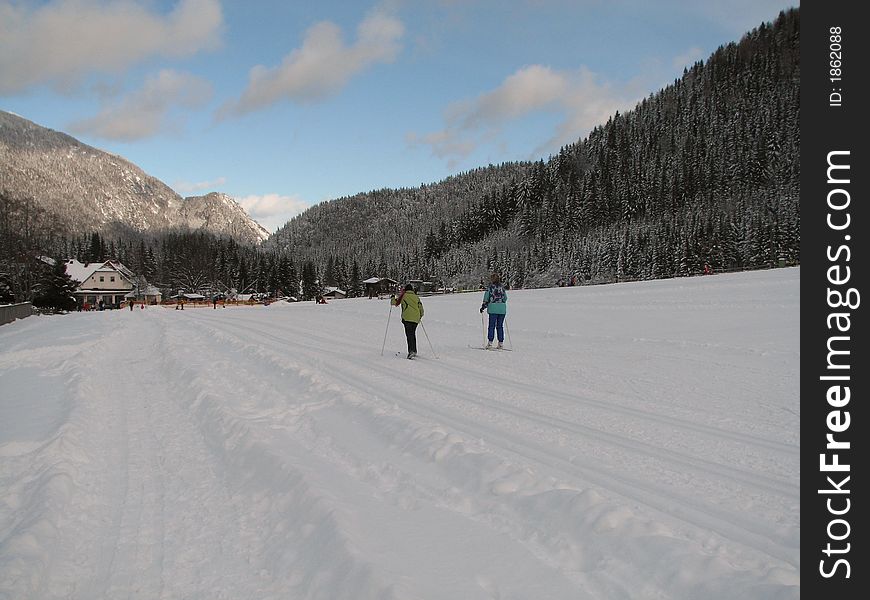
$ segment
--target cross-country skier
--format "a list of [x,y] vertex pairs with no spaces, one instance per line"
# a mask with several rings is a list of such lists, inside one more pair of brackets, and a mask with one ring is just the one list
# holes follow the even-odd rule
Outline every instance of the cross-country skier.
[[393,299],[393,305],[402,307],[401,319],[404,326],[407,340],[408,352],[408,358],[411,359],[417,355],[416,336],[416,329],[422,319],[424,312],[422,302],[415,292],[413,285],[409,284],[405,285],[404,289],[397,298]]
[[491,348],[496,332],[498,337],[498,343],[497,348],[502,350],[504,339],[504,331],[503,326],[506,314],[507,293],[501,282],[500,276],[496,273],[491,274],[491,282],[485,291],[482,304],[480,309],[480,313],[487,309],[489,318],[487,350]]

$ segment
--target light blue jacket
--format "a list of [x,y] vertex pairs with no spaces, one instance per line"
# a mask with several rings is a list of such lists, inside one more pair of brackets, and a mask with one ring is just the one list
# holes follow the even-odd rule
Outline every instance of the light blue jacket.
[[489,314],[506,314],[507,293],[503,286],[499,284],[490,284],[486,290],[483,299],[483,306],[486,307]]

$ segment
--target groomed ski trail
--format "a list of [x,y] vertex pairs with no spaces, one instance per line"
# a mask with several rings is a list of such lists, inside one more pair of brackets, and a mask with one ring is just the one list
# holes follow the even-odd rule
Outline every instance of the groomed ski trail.
[[[467,348],[475,332],[475,301],[464,296],[425,299],[427,325],[440,360],[396,361],[390,358],[405,345],[400,328],[388,332],[388,352],[380,357],[385,303],[363,300],[234,309],[120,311],[26,320],[1,329],[0,382],[26,396],[35,372],[53,420],[0,433],[0,588],[17,597],[60,598],[392,598],[798,598],[799,524],[796,357],[787,325],[797,318],[797,300],[798,269],[759,274],[585,289],[514,292],[511,297],[512,336],[523,340],[523,352],[494,357]],[[709,331],[709,310],[720,310],[717,331]],[[602,325],[601,313],[622,318],[610,327]],[[551,307],[552,318],[534,313],[541,302]],[[592,316],[565,321],[580,306]],[[745,336],[716,336],[740,326]],[[22,418],[11,403],[2,416]]]

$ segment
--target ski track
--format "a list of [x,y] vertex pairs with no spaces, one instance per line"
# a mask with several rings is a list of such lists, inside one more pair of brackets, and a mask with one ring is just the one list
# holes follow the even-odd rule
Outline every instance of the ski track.
[[[590,438],[647,456],[653,456],[695,470],[699,474],[713,472],[748,485],[753,485],[794,500],[798,499],[798,491],[793,482],[767,475],[763,476],[744,470],[677,452],[623,436],[616,435],[563,419],[557,419],[541,413],[494,400],[478,393],[465,390],[444,382],[444,373],[415,373],[414,378],[405,380],[414,385],[424,385],[434,392],[445,392],[450,398],[461,398],[495,412],[514,415],[522,419]],[[456,364],[451,364],[437,370],[464,373],[514,390],[519,389],[536,395],[538,400],[545,397],[575,401],[579,400],[600,407],[604,404],[540,388],[535,388],[515,380],[507,380],[476,372]],[[753,437],[711,428],[697,428],[703,433],[779,451],[797,457],[797,448]],[[299,335],[300,331],[283,328],[293,334],[284,338],[246,322],[242,328],[236,329],[238,342],[242,340],[247,332],[257,332],[259,340],[268,339],[277,343],[276,351],[286,339]],[[666,420],[651,413],[641,413],[618,407],[607,407],[616,412],[656,421]],[[343,364],[343,368],[329,367],[331,376],[346,383],[350,381],[342,372],[357,365]],[[390,368],[375,368],[379,372],[387,377],[391,374]],[[317,339],[328,344],[330,339],[308,334],[309,339]],[[221,326],[222,331],[233,331],[232,326]],[[680,421],[676,427],[693,428]],[[367,363],[365,368],[369,370],[373,367]],[[675,426],[673,421],[668,425]]]
[[[496,444],[520,458],[538,458],[538,463],[559,471],[561,477],[580,476],[612,491],[617,491],[632,501],[644,504],[705,529],[711,529],[797,566],[798,558],[794,549],[786,549],[793,541],[794,532],[776,532],[759,521],[755,521],[691,501],[685,501],[675,510],[669,506],[673,496],[668,489],[639,479],[615,476],[591,462],[571,460],[552,453],[533,441],[534,437],[526,437],[501,429],[481,425],[492,421],[492,415],[473,415],[467,419],[456,419],[458,411],[454,405],[449,412],[403,397],[402,406],[412,405],[416,413],[440,423],[449,423],[452,429],[464,433],[466,437],[484,439]],[[415,373],[410,383],[417,387],[424,385],[434,393],[443,393],[450,398],[458,398],[494,412],[511,414],[532,422],[551,424],[557,429],[571,431],[639,453],[690,468],[698,475],[718,474],[724,479],[744,483],[740,488],[757,487],[769,493],[782,495],[796,504],[799,499],[798,486],[773,479],[769,480],[722,465],[676,455],[671,452],[580,426],[555,422],[530,412],[512,409],[501,403],[481,400],[481,396],[463,391],[450,385],[425,379],[425,374]],[[376,397],[378,390],[346,374],[350,365],[343,363],[341,367],[319,365],[330,377],[352,388],[359,388]],[[285,344],[285,338],[254,328],[251,323],[245,323],[240,332],[257,332],[259,345],[265,340],[277,341],[276,351]],[[365,368],[389,376],[391,370],[367,364]],[[217,326],[223,330],[233,330],[233,326]],[[502,382],[508,388],[516,383]],[[244,335],[237,339],[241,344]],[[674,471],[684,470],[673,466]]]
[[[422,330],[417,331],[422,362],[392,359],[405,342],[394,322],[384,357],[375,343],[382,341],[386,303],[362,300],[264,308],[121,311],[28,319],[0,329],[0,414],[17,420],[11,429],[0,424],[0,598],[93,598],[508,599],[798,598],[799,594],[799,446],[787,423],[800,423],[796,384],[787,383],[798,370],[789,338],[772,335],[796,316],[796,303],[772,304],[756,298],[781,298],[781,288],[796,292],[799,269],[757,275],[671,283],[518,293],[511,297],[519,315],[545,298],[556,314],[551,322],[509,317],[517,352],[473,353],[477,297],[424,299],[437,361]],[[693,303],[668,304],[675,290],[737,315],[749,308],[762,312],[751,335],[708,339],[692,323],[706,319]],[[560,310],[575,311],[578,294],[591,312],[616,312],[628,323],[614,336],[590,317],[578,329],[556,330]],[[646,312],[667,322],[636,326],[631,320]],[[615,367],[628,361],[636,368],[616,380]],[[693,393],[704,399],[706,410],[697,411],[688,400]],[[712,358],[716,363],[712,375],[696,367]],[[574,361],[564,351],[572,347],[589,358]],[[777,375],[757,398],[770,369]],[[668,368],[678,383],[655,375]],[[744,416],[734,406],[756,408]]]

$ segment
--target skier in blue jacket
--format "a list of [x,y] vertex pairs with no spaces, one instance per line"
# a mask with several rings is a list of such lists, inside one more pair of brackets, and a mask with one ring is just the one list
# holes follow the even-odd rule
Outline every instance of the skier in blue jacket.
[[503,327],[506,314],[507,293],[501,282],[500,277],[496,272],[491,275],[491,282],[485,291],[480,311],[482,314],[485,309],[489,314],[488,338],[487,349],[491,348],[496,332],[498,339],[497,349],[502,349],[504,340],[504,331]]

